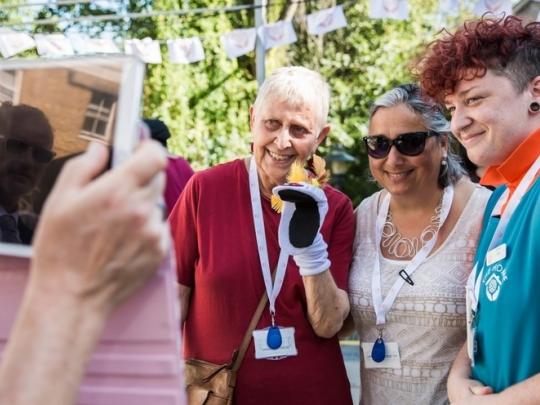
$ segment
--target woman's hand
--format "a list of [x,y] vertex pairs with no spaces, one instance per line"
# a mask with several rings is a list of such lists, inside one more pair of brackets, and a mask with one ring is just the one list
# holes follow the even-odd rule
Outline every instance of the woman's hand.
[[275,187],[272,192],[278,195],[283,202],[283,206],[278,233],[280,248],[292,255],[302,276],[310,276],[322,273],[330,268],[328,257],[327,245],[322,236],[320,230],[328,209],[327,197],[322,189],[305,183],[299,184],[293,183]]
[[156,143],[147,140],[138,149],[131,158],[119,167],[101,174],[106,166],[108,158],[107,148],[98,144],[92,144],[86,153],[69,161],[65,166],[44,208],[34,241],[34,256],[29,287],[37,286],[51,294],[69,294],[87,307],[108,313],[155,272],[169,245],[169,234],[160,205],[165,180],[163,170],[166,164],[165,151]]
[[464,344],[456,357],[449,374],[447,386],[449,399],[452,404],[458,404],[477,403],[475,402],[470,402],[476,400],[475,396],[484,396],[493,394],[493,391],[491,387],[485,386],[479,381],[470,378],[471,372],[470,360],[468,359],[466,344]]
[[328,203],[327,198],[323,190],[308,184],[287,184],[275,187],[273,192],[278,194],[283,201],[283,210],[278,232],[280,248],[292,255],[295,262],[303,279],[307,299],[308,319],[315,333],[320,337],[331,338],[341,329],[350,309],[347,293],[338,288],[329,270],[331,265],[329,258],[327,245],[322,236],[320,230],[328,209]]
[[143,284],[146,279],[155,272],[169,246],[169,233],[160,205],[164,182],[163,170],[166,163],[164,150],[157,143],[145,142],[125,164],[103,174],[108,160],[108,151],[103,145],[93,144],[86,153],[69,161],[65,166],[45,206],[34,240],[34,249],[29,282],[0,367],[0,403],[16,405],[52,404],[65,405],[74,403],[77,391],[88,358],[101,333],[108,315],[121,301]]
[[462,379],[459,381],[454,380],[454,388],[451,395],[449,390],[449,397],[452,404],[460,404],[475,403],[476,400],[475,396],[483,396],[493,394],[492,388],[484,385],[478,381],[473,379],[467,378],[469,379]]

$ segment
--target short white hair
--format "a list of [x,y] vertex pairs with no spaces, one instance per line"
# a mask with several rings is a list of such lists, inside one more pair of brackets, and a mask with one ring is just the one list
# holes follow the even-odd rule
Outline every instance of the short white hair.
[[297,107],[308,106],[314,109],[318,123],[322,126],[326,124],[329,110],[330,94],[330,90],[329,86],[322,76],[318,72],[299,66],[277,68],[264,82],[259,91],[253,107],[256,114],[260,109],[268,100],[273,99],[280,101],[285,101],[293,106]]

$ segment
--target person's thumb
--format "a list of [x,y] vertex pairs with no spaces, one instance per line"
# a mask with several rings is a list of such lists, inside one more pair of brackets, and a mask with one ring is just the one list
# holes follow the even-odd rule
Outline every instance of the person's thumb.
[[87,184],[91,181],[106,169],[109,156],[109,149],[104,145],[97,142],[90,142],[86,151],[82,154],[73,158],[65,164],[57,180],[55,187],[61,189],[75,187],[79,187]]
[[493,391],[491,387],[487,386],[474,386],[469,388],[474,395],[488,395],[493,393]]

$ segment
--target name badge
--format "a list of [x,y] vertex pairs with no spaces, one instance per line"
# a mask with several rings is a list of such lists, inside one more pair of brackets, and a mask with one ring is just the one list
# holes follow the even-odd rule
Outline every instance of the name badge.
[[255,359],[261,359],[278,360],[290,356],[294,356],[298,354],[294,336],[295,331],[294,327],[278,327],[281,334],[282,340],[280,347],[273,349],[269,347],[267,343],[268,329],[254,330],[252,334],[253,336],[255,348]]
[[507,254],[507,246],[506,244],[502,244],[487,252],[486,257],[486,265],[489,266],[498,262],[506,258]]
[[383,361],[379,362],[375,362],[371,357],[372,349],[375,342],[366,342],[361,344],[362,349],[364,358],[364,364],[366,368],[384,368],[401,369],[401,364],[398,343],[396,342],[385,342],[386,355]]

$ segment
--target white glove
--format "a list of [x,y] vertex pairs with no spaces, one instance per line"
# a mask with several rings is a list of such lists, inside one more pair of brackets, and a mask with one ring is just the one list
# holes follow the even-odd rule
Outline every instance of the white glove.
[[272,192],[279,196],[283,202],[283,207],[278,232],[278,238],[281,249],[292,255],[299,269],[302,276],[316,275],[330,269],[330,262],[328,258],[327,245],[319,231],[328,210],[328,204],[326,196],[322,189],[305,183],[292,183],[275,187]]

